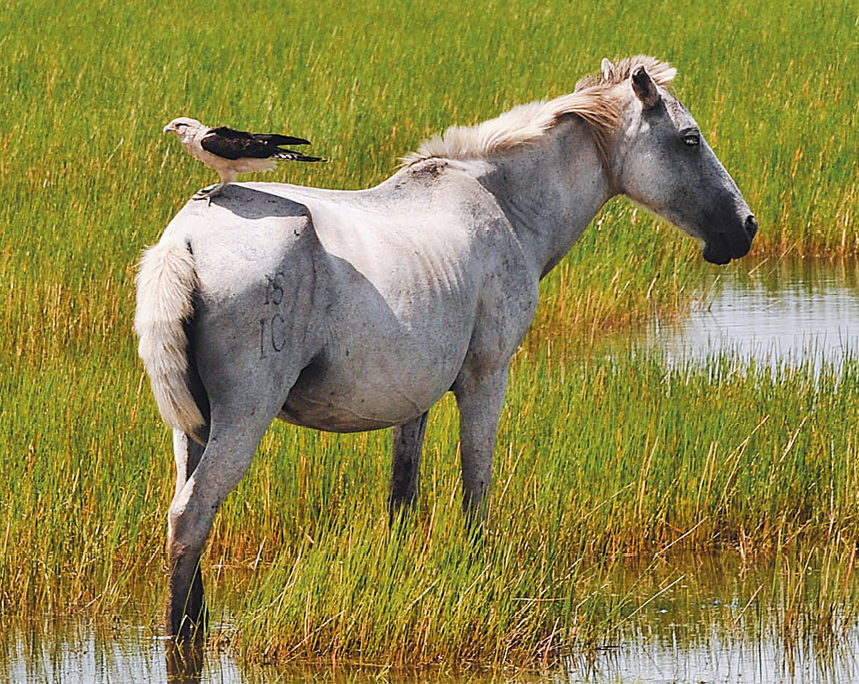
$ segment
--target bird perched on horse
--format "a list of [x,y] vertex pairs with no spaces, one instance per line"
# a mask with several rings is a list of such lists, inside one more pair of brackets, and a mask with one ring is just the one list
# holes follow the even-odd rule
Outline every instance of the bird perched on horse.
[[234,182],[238,174],[243,173],[272,171],[276,166],[276,160],[286,160],[308,162],[325,162],[323,158],[310,156],[288,149],[281,149],[286,145],[310,145],[309,141],[301,138],[277,134],[257,134],[233,129],[225,126],[213,128],[189,117],[179,117],[170,122],[162,131],[175,133],[188,153],[220,174],[220,183],[203,188],[194,195],[192,199],[210,199],[221,193],[225,185]]

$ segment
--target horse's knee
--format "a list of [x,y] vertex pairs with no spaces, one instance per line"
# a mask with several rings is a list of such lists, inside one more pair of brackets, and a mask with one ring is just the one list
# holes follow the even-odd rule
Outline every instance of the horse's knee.
[[485,499],[490,486],[489,477],[473,481],[465,480],[463,484],[463,507],[467,512],[474,513],[479,509]]
[[389,499],[389,508],[392,514],[403,507],[412,505],[416,501],[419,476],[419,462],[402,459],[395,459],[392,464]]
[[168,513],[168,552],[172,554],[186,549],[191,550],[196,549],[201,550],[208,536],[212,521],[212,516],[206,516],[195,503],[186,496],[183,496],[184,492],[180,492],[175,496]]

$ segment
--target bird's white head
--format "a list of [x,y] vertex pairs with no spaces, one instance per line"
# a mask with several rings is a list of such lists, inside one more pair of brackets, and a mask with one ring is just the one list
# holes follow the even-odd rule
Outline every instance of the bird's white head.
[[180,117],[173,120],[163,128],[164,133],[170,132],[175,133],[183,144],[190,142],[193,137],[199,133],[209,130],[202,123],[192,118],[186,117]]

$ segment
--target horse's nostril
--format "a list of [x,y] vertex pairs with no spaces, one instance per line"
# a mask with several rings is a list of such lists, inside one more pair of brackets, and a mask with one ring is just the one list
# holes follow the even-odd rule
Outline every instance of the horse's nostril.
[[749,238],[753,238],[756,234],[758,229],[758,223],[754,215],[748,215],[745,221],[745,229]]

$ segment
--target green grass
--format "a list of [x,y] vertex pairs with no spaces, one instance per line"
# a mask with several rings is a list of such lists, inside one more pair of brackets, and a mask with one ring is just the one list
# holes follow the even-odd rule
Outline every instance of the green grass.
[[[631,558],[653,558],[674,550],[716,551],[731,548],[747,559],[814,549],[843,556],[857,544],[857,444],[843,422],[859,412],[859,366],[849,360],[843,371],[749,369],[739,373],[729,355],[706,366],[671,369],[657,354],[557,361],[523,352],[517,361],[500,435],[495,484],[485,538],[478,545],[467,539],[459,506],[455,409],[447,400],[431,416],[418,512],[393,533],[386,523],[387,438],[384,432],[344,437],[277,426],[268,433],[251,473],[228,499],[217,520],[207,559],[207,576],[229,583],[231,566],[253,568],[246,597],[236,603],[234,643],[249,661],[330,660],[408,665],[470,663],[481,666],[528,665],[598,642],[623,623],[630,600],[620,588],[606,593],[606,579]],[[163,583],[163,521],[171,486],[167,431],[156,427],[152,409],[119,418],[113,407],[137,402],[146,385],[119,382],[109,374],[97,385],[78,386],[77,395],[25,433],[3,434],[26,448],[26,459],[4,462],[2,477],[13,485],[5,503],[0,606],[4,613],[22,616],[58,611],[112,612],[135,600],[137,581]],[[58,393],[63,376],[48,371],[20,397],[19,410],[36,411]],[[820,612],[795,611],[795,621],[842,615],[845,603],[838,582],[820,595]],[[76,429],[77,417],[86,415],[92,430]]]
[[[462,529],[453,450],[455,417],[447,404],[433,414],[418,514],[397,535],[384,524],[384,471],[364,467],[367,445],[323,447],[317,463],[305,449],[306,464],[267,456],[226,507],[213,542],[212,557],[228,558],[241,531],[248,560],[257,552],[273,561],[257,569],[246,607],[236,618],[240,649],[251,662],[305,660],[390,663],[398,666],[535,664],[605,640],[629,620],[631,607],[642,604],[649,590],[618,578],[626,559],[670,558],[673,551],[694,549],[697,555],[732,548],[746,564],[819,550],[838,566],[830,570],[846,580],[823,589],[806,587],[799,572],[789,590],[798,593],[782,629],[806,634],[808,622],[852,619],[849,556],[856,542],[856,442],[835,425],[857,411],[856,365],[839,380],[825,372],[816,384],[807,368],[773,374],[769,368],[737,373],[728,357],[708,367],[669,372],[658,358],[582,361],[554,369],[542,359],[520,359],[502,429],[490,519],[483,543],[472,546]],[[269,499],[287,502],[317,500],[320,510],[282,506],[274,528],[292,530],[272,548],[265,548],[265,523],[253,513]],[[268,445],[274,453],[291,450],[294,432],[275,430]],[[333,481],[316,487],[303,479],[301,472],[334,472]]]
[[[759,256],[857,255],[857,168],[852,133],[857,127],[857,11],[851,3],[713,3],[530,3],[508,0],[491,3],[239,3],[216,8],[197,2],[11,2],[0,9],[0,76],[5,88],[0,144],[0,286],[0,479],[8,489],[0,501],[0,614],[19,617],[61,611],[109,612],[134,599],[133,584],[163,581],[165,516],[173,484],[168,432],[160,426],[132,336],[134,263],[190,194],[213,178],[160,129],[177,115],[309,137],[328,164],[285,167],[264,178],[347,189],[366,187],[391,175],[399,157],[448,125],[477,123],[521,102],[566,93],[603,58],[650,52],[678,66],[677,88],[760,219]],[[457,417],[449,400],[432,413],[419,515],[397,540],[384,525],[388,457],[386,433],[341,437],[277,426],[265,437],[257,464],[217,519],[207,566],[256,565],[248,610],[237,617],[247,658],[364,657],[379,661],[535,661],[613,621],[612,608],[586,608],[605,600],[603,574],[627,553],[649,555],[674,543],[697,549],[728,545],[750,553],[828,542],[836,545],[855,542],[856,445],[848,430],[857,410],[854,363],[839,382],[831,369],[815,386],[810,371],[733,373],[727,358],[709,368],[668,369],[657,357],[583,361],[579,344],[658,312],[666,316],[683,310],[707,268],[691,241],[622,201],[611,203],[542,288],[543,306],[515,364],[511,395],[501,428],[490,524],[484,548],[472,549],[462,534],[456,468]]]

